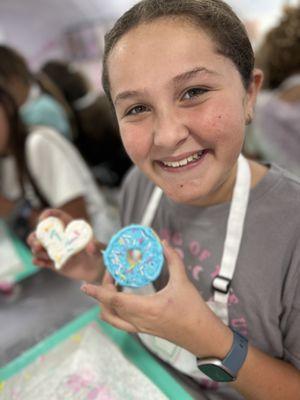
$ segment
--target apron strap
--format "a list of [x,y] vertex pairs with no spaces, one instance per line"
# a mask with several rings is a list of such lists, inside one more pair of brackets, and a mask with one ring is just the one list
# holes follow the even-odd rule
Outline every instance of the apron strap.
[[142,219],[141,224],[145,226],[151,226],[153,220],[163,193],[162,189],[156,186],[153,191]]
[[238,161],[238,168],[236,182],[234,189],[227,225],[226,235],[219,274],[214,279],[212,283],[214,290],[214,300],[217,302],[227,303],[230,285],[232,280],[237,262],[243,231],[249,196],[251,183],[251,174],[248,161],[240,154]]

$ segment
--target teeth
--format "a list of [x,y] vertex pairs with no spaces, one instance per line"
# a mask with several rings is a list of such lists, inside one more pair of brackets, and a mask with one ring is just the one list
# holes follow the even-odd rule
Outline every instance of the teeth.
[[200,151],[184,159],[178,161],[172,162],[170,162],[162,161],[165,166],[175,168],[184,166],[200,158],[203,153],[203,151]]

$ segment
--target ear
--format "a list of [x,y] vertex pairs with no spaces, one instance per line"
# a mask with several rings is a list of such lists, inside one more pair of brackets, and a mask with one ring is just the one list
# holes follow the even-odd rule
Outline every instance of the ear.
[[246,96],[245,101],[245,120],[246,124],[250,123],[253,117],[253,114],[256,101],[257,95],[262,85],[263,81],[263,74],[262,70],[255,68],[252,74],[252,78],[249,87],[248,87]]

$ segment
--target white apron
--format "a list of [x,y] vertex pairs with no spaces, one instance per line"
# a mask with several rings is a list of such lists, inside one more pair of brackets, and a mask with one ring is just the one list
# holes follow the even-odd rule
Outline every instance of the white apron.
[[[212,285],[214,289],[213,300],[206,302],[213,312],[228,326],[228,306],[229,288],[235,269],[240,246],[250,190],[251,176],[249,165],[247,160],[240,154],[238,161],[238,165],[237,176],[233,194],[227,225],[226,235],[219,274],[214,279]],[[160,358],[181,372],[197,380],[206,379],[210,379],[197,368],[196,360],[196,356],[184,349],[166,340],[147,334],[139,334],[140,339],[146,347]],[[141,222],[142,225],[151,226],[163,192],[160,188],[155,187],[148,204]],[[156,291],[151,283],[145,287],[134,289],[134,293],[145,295],[154,293]],[[132,289],[126,288],[126,292],[133,291]]]

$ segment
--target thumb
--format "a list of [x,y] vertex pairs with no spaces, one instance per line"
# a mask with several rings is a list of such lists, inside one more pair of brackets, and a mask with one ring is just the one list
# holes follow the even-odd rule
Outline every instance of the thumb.
[[83,292],[89,296],[92,297],[101,303],[110,304],[116,294],[118,293],[116,289],[113,285],[111,285],[104,287],[101,285],[96,286],[98,285],[88,284],[86,283],[80,288],[82,292]]
[[46,209],[40,214],[39,218],[39,222],[49,217],[55,217],[61,220],[65,226],[66,225],[69,224],[73,219],[70,215],[59,209]]
[[94,238],[87,244],[86,249],[88,254],[93,255],[101,255],[103,250],[105,249],[106,245],[100,242],[99,242]]
[[187,279],[186,278],[185,268],[183,262],[181,258],[174,248],[172,248],[166,240],[163,240],[162,242],[164,250],[164,254],[167,261],[168,268],[170,277],[170,280],[178,280],[182,281],[183,278]]
[[85,284],[80,288],[82,292],[83,292],[89,296],[92,297],[97,300],[100,301],[100,298],[99,287],[95,285],[89,284]]

